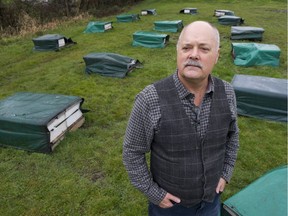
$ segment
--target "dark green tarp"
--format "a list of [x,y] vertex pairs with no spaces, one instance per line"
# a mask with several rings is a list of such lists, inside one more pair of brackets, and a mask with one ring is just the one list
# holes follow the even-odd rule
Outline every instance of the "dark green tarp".
[[45,94],[25,92],[20,92],[0,101],[0,145],[3,146],[12,147],[24,150],[36,152],[48,153],[52,151],[52,145],[50,137],[50,132],[48,128],[48,124],[63,111],[75,104],[82,104],[83,100],[82,98],[75,96],[70,96],[54,94]]
[[182,20],[175,20],[173,21],[155,21],[154,24],[154,30],[158,31],[171,32],[176,32],[181,31],[183,27],[183,23]]
[[95,21],[90,21],[92,22],[89,22],[84,32],[85,33],[91,33],[104,32],[110,29],[112,29],[112,22]]
[[225,16],[220,16],[218,19],[218,23],[223,25],[227,25],[236,26],[240,25],[244,23],[244,20],[240,17],[236,16],[224,15]]
[[214,16],[219,17],[227,15],[232,16],[234,16],[235,15],[233,11],[229,10],[214,10]]
[[141,15],[145,15],[143,16],[148,15],[157,15],[156,9],[144,9],[146,10],[141,10]]
[[239,115],[247,116],[252,117],[274,121],[287,122],[287,79],[283,79],[267,77],[246,75],[235,75],[232,81],[232,85],[234,89],[236,94],[237,106],[237,111]]
[[239,192],[228,199],[223,203],[221,216],[287,216],[287,165],[283,165],[285,166],[278,167],[268,172],[258,179]]
[[263,36],[264,30],[263,28],[247,26],[231,26],[231,37],[229,37],[233,40],[257,40],[261,41]]
[[58,34],[48,34],[35,38],[32,39],[32,40],[34,44],[34,48],[33,49],[37,51],[57,51],[64,47],[72,44],[76,44],[76,42],[73,42],[71,38],[68,38],[68,40],[65,36]]
[[197,14],[197,8],[185,8],[181,9],[179,13],[188,14]]
[[153,32],[139,31],[138,31],[133,34],[133,41],[132,45],[135,46],[141,46],[149,48],[161,48],[165,47],[169,40],[169,35],[165,34],[161,34]]
[[104,76],[123,78],[130,72],[135,68],[137,68],[141,67],[141,63],[137,60],[129,57],[113,53],[91,53],[83,57],[84,60],[86,65],[85,72],[89,74],[91,74],[95,73]]
[[232,55],[234,59],[234,64],[240,66],[257,66],[264,65],[275,66],[279,66],[280,50],[278,46],[271,44],[249,43],[232,43]]
[[140,20],[140,18],[138,14],[124,14],[116,16],[118,22],[132,22]]

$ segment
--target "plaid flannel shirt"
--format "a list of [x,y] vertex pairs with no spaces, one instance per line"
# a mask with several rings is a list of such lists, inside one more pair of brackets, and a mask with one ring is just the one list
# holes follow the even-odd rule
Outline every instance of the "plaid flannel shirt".
[[[158,204],[163,200],[167,192],[161,188],[153,180],[146,159],[146,153],[149,153],[151,149],[151,145],[154,135],[157,131],[161,120],[161,116],[158,96],[154,85],[149,85],[137,95],[128,124],[123,145],[123,161],[132,184],[146,195],[151,202]],[[189,92],[183,85],[179,79],[176,71],[173,76],[174,82],[185,111],[192,124],[196,121],[201,124],[194,124],[199,135],[203,139],[205,135],[207,127],[209,123],[209,113],[214,87],[211,77],[209,77],[209,84],[206,93],[200,106],[196,107],[194,104],[194,95]],[[223,80],[227,98],[232,115],[228,140],[226,144],[226,150],[222,175],[222,176],[228,183],[231,178],[237,156],[237,152],[239,147],[239,131],[237,123],[237,114],[235,93],[232,86],[227,82]]]

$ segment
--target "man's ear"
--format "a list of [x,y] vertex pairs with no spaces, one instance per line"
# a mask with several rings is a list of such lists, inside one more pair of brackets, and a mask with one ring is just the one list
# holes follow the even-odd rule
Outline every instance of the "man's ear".
[[215,60],[215,64],[217,64],[220,54],[220,47],[217,52],[217,56]]

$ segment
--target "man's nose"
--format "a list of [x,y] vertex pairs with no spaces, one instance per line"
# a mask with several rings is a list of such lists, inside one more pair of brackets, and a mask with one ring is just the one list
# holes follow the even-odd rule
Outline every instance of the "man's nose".
[[196,48],[194,48],[190,50],[189,54],[189,58],[195,60],[199,60],[200,56],[199,55],[199,50]]

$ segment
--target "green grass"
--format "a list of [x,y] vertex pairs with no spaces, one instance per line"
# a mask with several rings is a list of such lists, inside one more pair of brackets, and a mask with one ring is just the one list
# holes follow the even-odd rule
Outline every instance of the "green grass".
[[[168,46],[163,49],[136,48],[131,46],[133,33],[138,30],[153,31],[153,21],[182,19],[185,25],[194,20],[207,20],[218,26],[221,36],[221,57],[213,74],[230,82],[235,74],[245,74],[286,78],[287,68],[287,14],[285,1],[185,1],[181,0],[161,1],[146,0],[129,9],[128,13],[139,13],[141,9],[156,8],[158,15],[141,17],[141,21],[133,23],[117,23],[115,14],[100,20],[113,21],[113,29],[104,33],[92,34],[83,34],[88,21],[97,19],[73,21],[43,33],[58,33],[72,38],[78,44],[56,52],[36,52],[32,50],[33,46],[32,39],[36,34],[18,38],[1,38],[0,43],[0,100],[18,92],[23,91],[75,95],[83,97],[85,101],[82,107],[91,110],[85,114],[86,121],[83,126],[74,132],[69,133],[52,154],[48,155],[7,148],[0,148],[0,202],[1,216],[22,215],[32,216],[47,215],[115,215],[130,216],[147,215],[146,198],[130,184],[127,174],[122,164],[122,144],[128,119],[136,94],[146,86],[174,72],[176,65],[176,43],[179,33],[169,33],[170,39]],[[223,201],[236,193],[269,170],[286,163],[287,155],[287,125],[251,118],[239,117],[240,137],[240,151],[233,178],[222,197]],[[280,67],[263,66],[246,68],[233,65],[231,54],[230,27],[219,25],[213,14],[215,9],[229,9],[245,19],[245,25],[260,27],[265,29],[262,43],[275,44],[281,48]],[[112,52],[132,57],[144,63],[144,68],[135,70],[123,79],[102,77],[97,75],[85,75],[83,57],[91,52]],[[191,16],[177,13],[184,7],[197,7],[199,14]]]

